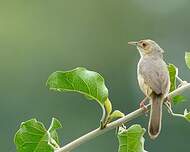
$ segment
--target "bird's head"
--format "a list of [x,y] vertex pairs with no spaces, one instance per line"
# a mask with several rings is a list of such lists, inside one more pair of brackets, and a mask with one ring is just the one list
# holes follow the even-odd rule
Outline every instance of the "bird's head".
[[154,41],[149,39],[145,39],[147,40],[142,40],[135,42],[128,42],[128,44],[133,45],[135,45],[139,51],[142,57],[143,56],[149,54],[149,55],[154,54],[162,54],[164,52],[162,48]]

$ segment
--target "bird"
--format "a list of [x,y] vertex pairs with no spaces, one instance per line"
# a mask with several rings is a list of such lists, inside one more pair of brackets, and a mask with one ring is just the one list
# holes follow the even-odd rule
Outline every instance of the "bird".
[[[144,94],[146,98],[148,98],[151,104],[149,121],[148,128],[148,133],[151,139],[153,139],[157,138],[160,133],[161,129],[162,111],[162,104],[163,106],[164,101],[168,94],[170,89],[170,79],[168,70],[167,65],[163,59],[163,55],[164,51],[155,41],[148,39],[143,40],[128,42],[128,44],[136,46],[140,54],[140,59],[137,66],[137,74],[139,86],[141,90]],[[145,101],[142,101],[141,106],[142,104]]]

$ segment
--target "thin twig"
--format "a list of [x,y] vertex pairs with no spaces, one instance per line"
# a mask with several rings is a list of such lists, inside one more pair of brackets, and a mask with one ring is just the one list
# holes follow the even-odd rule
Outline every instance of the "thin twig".
[[178,76],[176,76],[176,78],[179,82],[180,83],[179,87],[188,83],[188,82],[183,80]]
[[[144,108],[140,108],[136,110],[119,119],[116,120],[108,124],[107,124],[106,128],[102,129],[98,128],[86,134],[71,142],[57,150],[54,152],[67,152],[72,150],[76,148],[82,144],[87,142],[95,138],[96,137],[101,135],[123,124],[124,123],[128,122],[136,118],[144,113]],[[169,97],[170,98],[180,94],[185,91],[185,90],[190,89],[190,83],[186,83],[188,84],[185,84],[173,91],[174,92],[169,93],[167,97]],[[148,108],[146,109],[150,108],[150,104],[146,106]]]
[[172,116],[184,118],[185,119],[184,115],[182,114],[174,113],[170,105],[168,105],[165,101],[165,104],[169,112]]

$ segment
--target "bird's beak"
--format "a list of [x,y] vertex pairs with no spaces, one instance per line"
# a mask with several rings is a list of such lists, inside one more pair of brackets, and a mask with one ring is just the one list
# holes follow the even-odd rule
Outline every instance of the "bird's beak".
[[132,45],[137,46],[138,42],[132,41],[127,43],[130,45]]

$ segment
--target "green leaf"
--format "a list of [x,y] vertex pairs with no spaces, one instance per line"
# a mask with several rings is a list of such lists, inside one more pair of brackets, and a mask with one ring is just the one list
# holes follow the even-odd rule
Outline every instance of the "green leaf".
[[185,58],[186,64],[190,70],[190,52],[186,52],[185,54]]
[[126,115],[118,110],[116,110],[110,115],[109,119],[111,120],[124,117]]
[[125,129],[121,127],[119,129],[118,136],[119,144],[119,148],[118,152],[147,152],[144,149],[144,138],[143,136],[145,132],[145,129],[141,127],[142,126],[135,124],[137,125],[134,125],[127,129]]
[[185,109],[184,114],[185,119],[189,122],[190,122],[190,111],[189,113],[187,109]]
[[176,95],[178,96],[172,97],[172,102],[173,100],[174,105],[184,102],[186,99],[185,97],[181,95]]
[[95,100],[102,105],[103,105],[105,101],[108,97],[108,90],[105,85],[103,77],[99,74],[93,71],[90,71],[84,68],[80,67],[73,70],[67,71],[57,71],[50,75],[47,81],[47,85],[50,89],[58,91],[71,91],[78,92]]
[[50,134],[50,135],[56,142],[57,143],[59,144],[59,138],[56,130],[62,128],[62,126],[58,119],[54,118],[53,118],[49,129],[48,130]]
[[109,99],[107,98],[104,104],[105,109],[108,115],[112,112],[112,105]]
[[[171,64],[169,64],[168,67],[168,69],[170,77],[170,92],[174,91],[176,88],[176,76],[178,76],[178,69],[175,65]],[[174,97],[173,96],[172,100],[175,105],[179,103],[181,103],[185,101],[185,97],[181,95],[178,95]]]
[[102,108],[103,112],[102,117],[100,121],[100,127],[101,129],[105,128],[108,123],[109,123],[110,119],[109,118],[110,114],[112,111],[112,105],[109,99],[107,98],[105,102],[104,101],[104,106],[102,106]]
[[169,64],[168,67],[168,69],[170,77],[170,92],[174,91],[176,88],[176,77],[178,74],[178,70],[175,65],[171,64]]
[[[53,152],[58,146],[55,140],[57,140],[57,135],[55,134],[55,130],[61,127],[61,126],[57,119],[53,119],[52,122],[50,129],[47,131],[43,124],[35,119],[32,119],[22,123],[21,124],[20,128],[15,135],[14,142],[16,146],[17,152]],[[52,142],[53,140],[53,144]],[[55,145],[57,146],[54,146]]]

